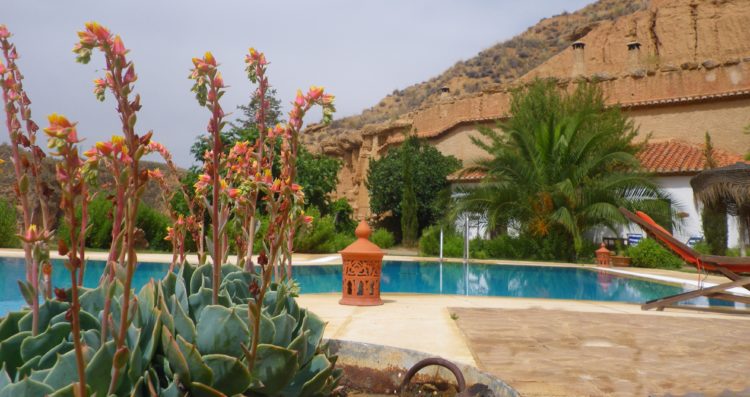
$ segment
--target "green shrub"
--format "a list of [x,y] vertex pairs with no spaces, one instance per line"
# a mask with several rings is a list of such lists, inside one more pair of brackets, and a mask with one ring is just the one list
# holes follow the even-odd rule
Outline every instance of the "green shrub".
[[355,241],[356,237],[352,234],[346,233],[336,233],[333,238],[329,240],[321,246],[320,251],[323,253],[336,253],[342,250]]
[[15,248],[20,246],[20,242],[17,236],[18,231],[17,224],[17,217],[15,208],[9,203],[4,200],[0,200],[0,248]]
[[376,230],[371,236],[371,241],[379,247],[385,249],[390,248],[395,245],[395,238],[394,234],[387,230],[382,228]]
[[311,225],[304,227],[295,235],[294,244],[294,248],[296,252],[312,253],[335,253],[341,250],[350,244],[355,240],[353,233],[337,233],[335,225],[334,217],[330,215],[320,217],[318,210],[314,208],[310,208],[307,213],[313,217],[313,221]]
[[[112,240],[111,235],[113,226],[112,203],[105,198],[97,197],[88,204],[88,230],[86,236],[86,247],[100,249],[109,249]],[[171,243],[165,240],[167,226],[171,225],[170,217],[142,204],[138,207],[138,214],[136,218],[136,226],[143,230],[145,239],[148,243],[148,249],[162,251],[171,251]],[[69,243],[69,228],[65,222],[61,222],[57,229],[57,237]],[[79,217],[81,210],[79,206],[77,213]]]
[[[434,225],[423,230],[422,236],[419,240],[419,251],[422,256],[439,256],[440,226]],[[459,258],[463,257],[463,238],[451,229],[445,229],[444,234],[443,257],[450,257]]]
[[647,238],[642,240],[638,245],[628,248],[627,255],[631,257],[631,265],[636,267],[653,268],[678,269],[683,266],[683,261],[674,254],[657,243],[654,239]]
[[101,197],[97,197],[88,204],[89,219],[89,230],[86,236],[86,245],[91,248],[108,249],[111,244],[111,236],[113,224],[112,215],[112,203],[108,200]]
[[[526,235],[515,236],[503,235],[490,239],[473,239],[470,243],[470,257],[477,259],[505,259],[555,261],[574,261],[575,255],[573,244],[566,235],[552,233],[544,238],[537,238]],[[439,256],[439,236],[440,230],[439,226],[432,226],[425,229],[419,242],[420,254],[426,256]],[[452,230],[446,230],[444,236],[444,257],[463,258],[463,237],[459,234]],[[577,259],[579,261],[591,261],[596,248],[595,244],[586,242],[582,253],[588,255]]]
[[714,208],[707,206],[703,209],[702,216],[702,220],[706,246],[710,249],[705,254],[718,255],[726,255],[728,236],[726,207]]
[[334,219],[335,227],[337,232],[353,234],[356,224],[353,218],[353,209],[346,199],[342,198],[331,203],[330,208],[330,214]]
[[169,216],[163,214],[150,207],[143,205],[139,205],[136,221],[136,225],[144,231],[145,237],[149,244],[148,249],[166,251],[171,250],[171,242],[164,240],[166,233],[166,229],[171,223]]

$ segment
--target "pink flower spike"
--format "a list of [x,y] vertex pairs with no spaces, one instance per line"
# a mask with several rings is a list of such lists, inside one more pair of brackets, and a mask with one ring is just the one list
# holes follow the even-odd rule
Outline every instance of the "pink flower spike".
[[294,104],[297,106],[301,107],[304,106],[305,101],[301,90],[298,90],[297,93]]
[[154,179],[163,179],[163,174],[161,170],[157,168],[158,169],[148,170],[148,176]]
[[6,25],[2,24],[0,24],[0,38],[4,38],[3,39],[10,37],[10,33]]
[[223,88],[224,86],[223,78],[221,74],[217,72],[215,77],[213,83],[217,88]]
[[115,36],[112,48],[114,54],[119,56],[123,56],[125,55],[127,51],[125,48],[121,38],[118,34],[117,36]]
[[311,86],[307,95],[310,99],[310,100],[314,101],[321,97],[323,93],[323,88],[321,87],[315,86]]

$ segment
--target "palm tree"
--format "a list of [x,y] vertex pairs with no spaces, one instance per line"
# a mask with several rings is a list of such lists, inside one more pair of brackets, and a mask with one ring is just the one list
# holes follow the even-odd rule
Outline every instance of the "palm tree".
[[505,225],[510,221],[517,223],[522,233],[536,238],[563,238],[572,243],[577,257],[584,246],[584,234],[595,227],[606,227],[614,230],[626,221],[618,211],[618,207],[639,208],[663,214],[665,197],[648,176],[641,171],[639,162],[635,155],[640,146],[633,143],[638,130],[617,108],[605,108],[601,93],[595,86],[581,85],[571,94],[564,93],[551,82],[536,81],[527,88],[514,92],[511,104],[511,119],[499,126],[502,132],[491,129],[481,129],[481,138],[473,138],[474,143],[490,156],[477,162],[471,170],[483,170],[487,175],[478,188],[469,191],[458,204],[457,209],[485,213],[490,227]]

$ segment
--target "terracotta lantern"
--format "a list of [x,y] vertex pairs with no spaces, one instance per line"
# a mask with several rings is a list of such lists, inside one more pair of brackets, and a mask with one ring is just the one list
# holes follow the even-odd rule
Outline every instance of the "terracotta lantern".
[[611,252],[606,248],[604,243],[601,243],[600,248],[595,251],[596,258],[598,265],[607,267],[611,266]]
[[359,223],[355,231],[357,240],[340,252],[343,264],[342,279],[342,299],[338,302],[343,305],[368,306],[384,304],[380,298],[380,287],[382,260],[384,255],[383,251],[376,245],[368,240],[372,230],[364,220]]

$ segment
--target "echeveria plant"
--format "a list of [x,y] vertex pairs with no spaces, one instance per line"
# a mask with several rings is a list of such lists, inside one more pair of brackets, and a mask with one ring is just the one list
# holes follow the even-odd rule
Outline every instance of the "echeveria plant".
[[[106,90],[112,92],[122,124],[122,134],[97,144],[80,159],[77,147],[79,141],[76,125],[53,113],[45,132],[57,161],[56,176],[61,192],[61,205],[69,236],[58,245],[72,280],[70,289],[55,289],[55,299],[48,296],[39,304],[39,287],[30,280],[21,287],[32,309],[12,312],[0,321],[0,396],[206,396],[251,395],[316,396],[331,394],[341,375],[321,341],[325,324],[318,317],[297,305],[290,267],[282,276],[279,266],[291,253],[290,236],[297,225],[311,220],[301,211],[305,196],[295,181],[299,137],[305,112],[319,104],[327,121],[333,112],[333,97],[314,86],[306,94],[298,93],[286,124],[268,128],[263,124],[268,84],[265,73],[267,63],[263,54],[251,49],[246,61],[249,78],[258,85],[261,107],[258,122],[260,137],[254,142],[239,142],[224,155],[219,137],[225,122],[219,100],[226,88],[211,53],[193,60],[196,95],[211,112],[208,130],[214,139],[194,195],[171,190],[167,179],[178,174],[167,149],[151,140],[151,132],[139,136],[135,128],[140,102],[138,94],[131,98],[137,75],[121,38],[99,24],[87,23],[74,50],[80,62],[88,62],[95,50],[104,54],[105,75],[95,81],[95,95],[102,101]],[[167,234],[173,245],[173,259],[169,271],[161,281],[151,281],[136,294],[131,289],[137,259],[135,249],[135,221],[141,195],[149,179],[163,185],[165,201],[181,193],[189,200],[189,215],[169,209],[174,223]],[[86,206],[94,192],[109,193],[114,203],[112,241],[105,272],[96,288],[85,288],[81,281],[85,262]],[[11,68],[0,65],[9,131],[17,140],[19,196],[28,201],[27,177],[21,147],[27,148],[18,121],[20,89],[16,77]],[[20,235],[28,252],[32,252],[31,269],[50,260],[42,252],[51,235],[46,225],[41,229],[29,219]],[[262,204],[272,220],[255,267],[251,258],[257,211]],[[240,223],[245,239],[238,255],[238,266],[226,263],[229,247],[226,226],[231,216]],[[143,168],[140,161],[146,153],[159,153],[166,160],[171,176]],[[185,238],[188,232],[199,246],[199,262],[197,268],[186,261]],[[111,172],[113,181],[96,187],[98,172]],[[204,236],[203,209],[209,210],[211,235]],[[213,263],[205,265],[204,238]],[[4,49],[9,35],[3,26],[0,33]],[[271,170],[275,160],[281,165],[277,176]],[[281,147],[279,159],[274,158],[277,141]],[[25,121],[31,114],[21,109]],[[33,121],[27,128],[36,131]]]

